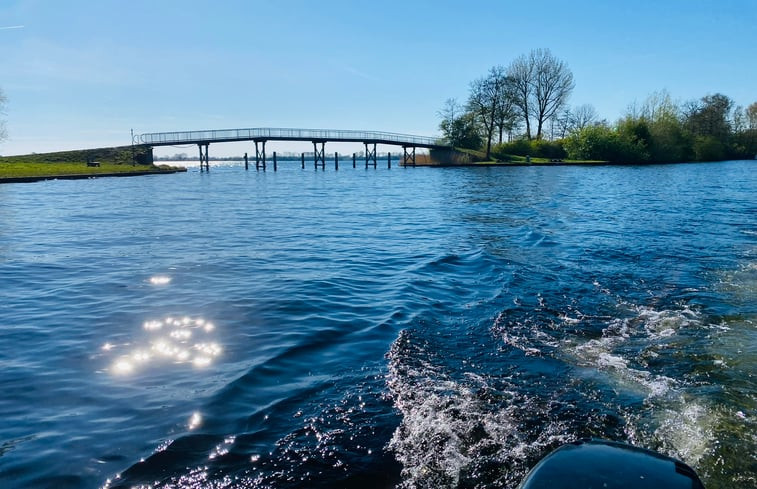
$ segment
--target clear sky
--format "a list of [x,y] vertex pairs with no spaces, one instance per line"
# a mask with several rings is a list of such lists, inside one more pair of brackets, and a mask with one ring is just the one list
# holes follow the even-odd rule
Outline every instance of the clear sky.
[[[541,0],[537,2],[502,0],[433,1],[289,0],[0,0],[0,87],[8,98],[5,116],[9,139],[0,144],[0,155],[129,144],[129,133],[247,127],[283,127],[361,129],[429,135],[438,134],[438,111],[450,96],[464,102],[470,81],[534,48],[548,48],[572,69],[576,85],[570,104],[593,104],[601,117],[614,122],[634,100],[642,101],[652,92],[666,89],[681,102],[719,92],[744,105],[757,101],[757,0]],[[213,145],[211,155],[241,154],[237,146]]]

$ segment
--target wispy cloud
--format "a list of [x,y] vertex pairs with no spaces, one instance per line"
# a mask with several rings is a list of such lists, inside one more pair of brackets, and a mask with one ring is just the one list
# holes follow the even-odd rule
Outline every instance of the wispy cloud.
[[26,26],[23,25],[18,25],[14,26],[0,26],[0,30],[22,29]]
[[342,65],[341,68],[348,73],[352,75],[366,80],[373,81],[380,81],[380,79],[367,73],[361,71],[351,66],[347,65]]

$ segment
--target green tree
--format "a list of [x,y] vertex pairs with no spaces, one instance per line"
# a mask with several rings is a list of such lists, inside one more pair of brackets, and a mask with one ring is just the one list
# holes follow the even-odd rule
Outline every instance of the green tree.
[[722,141],[711,135],[700,135],[695,137],[693,150],[695,159],[698,161],[723,161],[726,157],[726,148]]
[[691,137],[679,119],[675,117],[662,117],[657,120],[650,123],[650,134],[651,138],[649,148],[651,162],[680,162],[689,161],[693,158]]
[[564,147],[569,158],[583,160],[604,160],[613,162],[634,163],[647,161],[649,156],[642,140],[635,138],[632,131],[619,131],[604,125],[592,125],[573,133],[564,140]]
[[710,136],[724,143],[730,134],[731,130],[729,122],[729,114],[733,105],[733,101],[728,97],[719,93],[714,95],[709,95],[689,104],[687,112],[687,125],[692,134],[699,136]]
[[479,150],[482,146],[483,142],[475,116],[473,114],[464,112],[462,107],[458,104],[456,99],[452,98],[446,100],[443,109],[437,113],[442,119],[439,125],[444,137],[444,140],[454,147]]
[[[646,140],[646,150],[649,156],[649,161],[656,162],[677,162],[688,161],[694,158],[692,147],[692,139],[681,119],[681,110],[666,90],[649,94],[644,102],[639,105],[635,103],[629,107],[624,120],[645,122],[649,135],[642,138]],[[637,132],[637,136],[645,136]]]

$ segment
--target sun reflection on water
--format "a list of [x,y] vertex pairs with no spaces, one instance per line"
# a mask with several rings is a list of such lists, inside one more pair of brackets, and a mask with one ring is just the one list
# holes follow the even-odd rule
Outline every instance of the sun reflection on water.
[[165,285],[171,282],[171,278],[167,276],[154,276],[149,279],[149,282],[153,285]]
[[[114,361],[110,369],[113,374],[120,375],[127,375],[149,367],[155,367],[158,363],[190,364],[199,368],[207,367],[213,363],[215,359],[221,355],[222,349],[212,336],[215,329],[214,324],[202,318],[191,318],[186,316],[181,318],[167,317],[162,320],[151,320],[144,323],[142,329],[147,332],[149,336],[144,344],[136,344],[130,352],[122,352]],[[108,341],[102,346],[102,350],[108,352],[113,351],[118,347]]]
[[202,415],[198,412],[194,412],[190,418],[187,426],[189,430],[193,430],[201,426],[203,419],[202,420]]

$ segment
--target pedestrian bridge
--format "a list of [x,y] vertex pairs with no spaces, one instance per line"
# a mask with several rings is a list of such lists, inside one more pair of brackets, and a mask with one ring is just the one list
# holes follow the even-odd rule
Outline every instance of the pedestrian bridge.
[[232,129],[147,133],[134,135],[133,143],[153,146],[162,146],[192,144],[198,144],[200,155],[200,168],[209,171],[208,148],[211,143],[250,141],[255,142],[256,167],[265,166],[266,157],[265,148],[266,141],[311,141],[314,146],[314,161],[316,166],[325,165],[325,142],[356,142],[365,144],[366,165],[371,161],[376,165],[376,145],[380,144],[401,146],[404,151],[403,164],[415,165],[415,148],[447,149],[451,147],[439,138],[386,132],[349,130],[277,128],[247,128],[243,129]]

